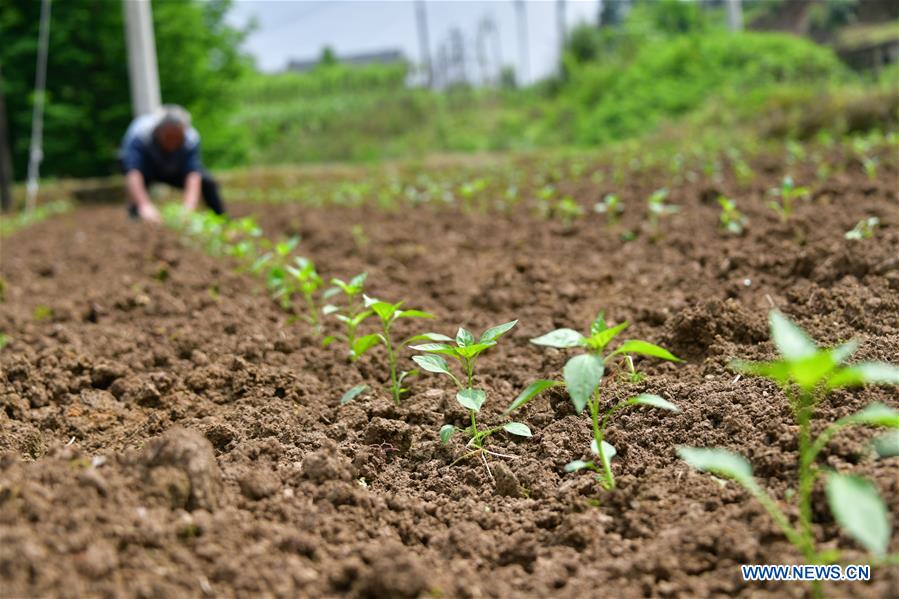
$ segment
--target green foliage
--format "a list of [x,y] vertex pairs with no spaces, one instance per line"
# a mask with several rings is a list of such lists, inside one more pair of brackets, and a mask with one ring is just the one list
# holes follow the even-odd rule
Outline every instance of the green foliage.
[[881,224],[877,217],[868,217],[868,218],[860,220],[853,228],[844,234],[844,238],[848,240],[861,240],[873,238],[875,229]]
[[[531,437],[531,430],[524,423],[510,422],[496,427],[483,429],[478,427],[477,416],[486,400],[486,391],[474,387],[474,367],[481,354],[497,344],[498,339],[514,327],[518,321],[514,320],[488,329],[478,338],[461,326],[454,338],[438,333],[427,333],[414,337],[408,341],[429,341],[427,343],[410,346],[414,350],[425,353],[413,356],[413,360],[425,371],[446,375],[458,386],[456,401],[469,412],[471,425],[463,430],[449,424],[442,427],[439,432],[442,442],[447,443],[456,431],[460,431],[470,438],[468,446],[475,449],[470,455],[486,452],[482,444],[488,437],[501,430],[513,435]],[[459,363],[464,373],[464,382],[451,370],[444,356],[449,356]],[[515,401],[505,413],[508,413],[527,402]]]
[[[48,63],[42,176],[93,176],[116,172],[116,147],[131,119],[131,113],[122,10],[103,0],[87,0],[76,2],[56,2],[52,6]],[[159,2],[152,4],[162,96],[166,101],[184,104],[193,114],[198,129],[203,136],[204,155],[211,165],[234,164],[243,160],[248,139],[245,131],[222,126],[233,104],[232,87],[248,63],[238,50],[245,33],[227,24],[224,17],[231,3],[227,0],[204,2],[194,0],[179,2]],[[0,3],[0,53],[15,174],[24,178],[28,153],[39,20],[40,2],[17,1]]]
[[624,205],[617,194],[611,193],[604,196],[602,201],[595,204],[594,209],[595,212],[606,215],[607,223],[610,227],[617,224],[621,214],[624,212]]
[[773,188],[769,190],[769,194],[774,198],[768,204],[770,208],[778,214],[784,223],[788,222],[792,215],[794,208],[794,200],[799,199],[807,199],[810,194],[809,188],[802,186],[797,186],[794,182],[792,177],[788,175],[784,177],[779,188]]
[[748,221],[747,217],[737,209],[736,202],[722,195],[718,197],[718,203],[721,208],[719,219],[719,224],[721,228],[727,232],[735,235],[739,235],[743,233]]
[[72,203],[66,200],[58,200],[38,205],[32,212],[22,211],[10,217],[6,215],[0,220],[0,237],[5,237],[14,233],[19,230],[40,222],[52,216],[66,213],[73,207]]
[[[788,539],[802,552],[808,563],[829,563],[838,560],[838,553],[817,547],[813,529],[812,496],[816,479],[825,475],[828,504],[836,520],[849,535],[875,555],[885,555],[890,536],[890,523],[885,505],[873,485],[864,479],[831,471],[816,464],[817,458],[833,436],[846,428],[860,426],[899,429],[899,412],[877,402],[860,411],[830,423],[815,437],[812,432],[815,409],[832,389],[868,385],[899,385],[899,367],[881,362],[863,362],[846,366],[845,362],[857,348],[857,343],[852,341],[831,349],[820,349],[808,335],[780,312],[773,311],[770,315],[771,336],[781,358],[770,362],[735,361],[732,367],[741,373],[769,378],[782,388],[797,424],[799,457],[797,487],[795,495],[798,506],[798,523],[795,527],[774,500],[756,482],[749,464],[743,457],[722,449],[679,447],[679,456],[694,468],[734,480],[753,494],[762,504]],[[890,443],[878,440],[888,456]]]
[[656,240],[661,236],[660,223],[662,218],[671,215],[675,214],[680,211],[680,206],[665,203],[669,193],[667,189],[661,188],[653,192],[647,200],[647,217],[651,231],[651,239]]
[[[679,411],[675,405],[656,395],[641,394],[619,403],[605,411],[600,422],[600,388],[606,365],[616,356],[624,356],[629,367],[632,377],[638,374],[633,368],[632,355],[636,354],[672,361],[680,361],[677,357],[661,347],[642,340],[627,340],[621,343],[613,350],[607,351],[608,347],[627,326],[627,322],[610,327],[606,324],[604,313],[600,312],[592,324],[588,335],[583,335],[571,328],[558,329],[531,340],[533,344],[561,349],[584,348],[587,352],[571,357],[563,368],[564,385],[578,414],[589,406],[592,423],[593,437],[590,450],[600,462],[576,460],[565,467],[567,471],[586,469],[594,470],[602,486],[607,489],[614,488],[615,482],[611,467],[611,459],[616,453],[614,448],[604,440],[605,430],[611,416],[621,409],[638,406],[646,406],[673,411]],[[537,381],[528,388],[543,390],[555,381]],[[520,407],[535,397],[535,393],[525,399],[515,400],[513,407]]]

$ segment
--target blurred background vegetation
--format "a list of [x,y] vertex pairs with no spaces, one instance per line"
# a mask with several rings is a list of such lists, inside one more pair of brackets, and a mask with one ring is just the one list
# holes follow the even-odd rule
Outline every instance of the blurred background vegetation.
[[[342,65],[327,48],[319,64],[307,72],[259,73],[240,46],[248,32],[226,23],[229,0],[154,2],[153,11],[163,100],[186,105],[203,137],[205,162],[211,167],[332,161],[364,161],[415,156],[436,152],[466,152],[565,146],[590,147],[648,135],[663,128],[704,129],[724,136],[743,129],[764,137],[807,138],[825,129],[834,134],[894,128],[899,118],[899,66],[851,69],[852,49],[874,40],[899,41],[899,2],[889,0],[743,0],[747,32],[728,32],[721,1],[635,0],[606,4],[601,17],[570,32],[558,74],[534,85],[519,89],[510,70],[491,88],[458,83],[438,90],[411,85],[412,64]],[[124,48],[122,11],[110,9],[108,0],[53,3],[43,172],[48,176],[91,176],[115,173],[115,152],[131,115]],[[13,0],[0,3],[0,64],[17,179],[25,174],[40,4],[29,0]]]

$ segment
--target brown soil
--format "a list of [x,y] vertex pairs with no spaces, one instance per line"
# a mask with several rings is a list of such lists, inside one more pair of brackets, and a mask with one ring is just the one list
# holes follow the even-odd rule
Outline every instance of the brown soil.
[[[384,358],[377,351],[350,365],[336,348],[322,348],[306,326],[289,321],[252,278],[179,242],[172,232],[128,222],[121,207],[89,207],[46,222],[3,241],[4,303],[0,304],[0,328],[12,339],[0,359],[0,596],[141,596],[569,597],[802,596],[809,588],[801,583],[743,583],[738,564],[802,561],[756,502],[738,487],[692,471],[675,456],[675,445],[724,446],[748,456],[762,485],[781,499],[795,478],[795,430],[783,396],[764,380],[738,379],[725,366],[731,357],[770,358],[766,314],[773,305],[783,310],[825,344],[859,337],[862,358],[896,361],[899,349],[899,206],[895,169],[885,169],[876,185],[859,174],[845,175],[798,209],[796,229],[781,225],[765,206],[764,190],[780,179],[772,173],[748,192],[721,184],[752,220],[744,237],[719,233],[714,195],[704,182],[674,186],[669,200],[684,209],[664,223],[664,238],[622,243],[595,213],[571,226],[538,220],[524,207],[503,215],[423,207],[391,213],[369,208],[239,205],[233,212],[258,214],[269,236],[300,232],[303,250],[327,277],[369,272],[370,294],[438,314],[425,328],[452,334],[459,324],[477,330],[518,317],[520,324],[479,362],[478,384],[489,391],[483,421],[489,424],[531,379],[558,377],[567,354],[532,346],[527,339],[557,327],[584,328],[600,308],[613,321],[631,320],[630,335],[663,344],[688,360],[686,364],[638,363],[649,376],[642,384],[606,380],[607,402],[646,390],[679,404],[679,415],[640,409],[619,414],[608,436],[617,449],[617,490],[603,493],[589,474],[565,474],[561,467],[589,447],[589,426],[559,391],[532,403],[519,417],[535,431],[532,440],[496,435],[490,446],[516,459],[491,461],[495,486],[478,460],[450,464],[464,451],[460,440],[442,447],[436,433],[443,423],[466,424],[447,381],[430,374],[414,380],[411,396],[396,408],[383,388]],[[830,467],[862,473],[875,481],[899,530],[899,459],[874,461],[867,452],[865,431],[838,436],[822,458]],[[819,410],[823,422],[878,400],[899,408],[896,391],[873,388],[834,394]],[[857,545],[837,531],[820,493],[815,502],[816,533],[823,544],[842,547],[850,564],[867,561]],[[873,582],[833,585],[833,594],[888,598],[899,586],[899,568],[875,570]],[[665,180],[645,177],[620,193],[629,209],[620,228],[638,229],[644,198]],[[883,225],[873,240],[847,242],[842,234],[867,215],[878,215]],[[588,206],[606,191],[585,181],[561,186]],[[366,381],[374,391],[338,407],[343,390]],[[359,247],[350,231],[359,224],[371,242]],[[35,319],[38,306],[51,308],[49,318]]]

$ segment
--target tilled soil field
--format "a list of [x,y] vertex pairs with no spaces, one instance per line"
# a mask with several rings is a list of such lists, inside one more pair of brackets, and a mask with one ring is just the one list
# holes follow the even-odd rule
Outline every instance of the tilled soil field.
[[[128,221],[121,207],[85,207],[18,233],[3,241],[0,328],[11,340],[0,354],[0,585],[1,596],[141,596],[572,597],[803,596],[809,588],[801,583],[743,583],[739,563],[799,563],[801,559],[758,504],[739,487],[689,469],[675,454],[675,445],[724,446],[749,458],[762,485],[781,500],[795,482],[796,437],[790,410],[777,387],[760,379],[737,378],[726,366],[731,358],[771,359],[766,313],[777,306],[826,345],[856,337],[862,342],[857,358],[899,362],[899,206],[895,170],[885,169],[873,184],[860,173],[840,176],[798,206],[793,225],[784,225],[766,206],[765,191],[781,181],[773,172],[748,191],[729,190],[751,222],[743,237],[718,230],[717,188],[699,182],[672,187],[669,200],[683,209],[664,221],[662,239],[622,242],[601,215],[591,214],[570,225],[540,220],[523,207],[502,215],[424,206],[391,212],[368,208],[232,205],[234,214],[257,214],[268,236],[302,235],[301,248],[327,277],[369,272],[368,294],[436,313],[437,321],[397,324],[402,334],[432,330],[452,335],[460,324],[475,331],[516,318],[521,322],[478,362],[477,384],[489,392],[481,421],[496,425],[502,410],[532,379],[560,377],[567,352],[536,347],[527,340],[557,327],[585,328],[601,308],[611,322],[631,321],[627,336],[662,344],[687,362],[637,361],[647,379],[631,384],[609,374],[603,392],[608,404],[646,390],[680,405],[681,413],[638,409],[616,415],[607,436],[616,449],[617,489],[603,492],[589,473],[564,474],[565,463],[583,456],[591,438],[587,415],[576,416],[563,390],[531,402],[518,417],[535,431],[533,439],[494,435],[490,448],[514,458],[489,460],[495,483],[479,460],[452,462],[465,451],[460,436],[443,446],[436,432],[444,423],[467,424],[449,381],[427,373],[412,381],[410,396],[397,408],[384,387],[385,360],[380,350],[349,364],[338,347],[323,348],[306,324],[291,321],[267,295],[259,281],[182,243],[172,231]],[[831,468],[863,474],[875,482],[899,531],[899,459],[873,460],[863,430],[838,435],[821,458]],[[820,408],[822,423],[880,401],[899,408],[895,389],[868,388],[834,393]],[[848,563],[866,563],[861,549],[836,529],[821,489],[814,502],[817,537],[826,546],[841,547]],[[833,596],[896,597],[899,569],[881,568],[869,583],[833,583]],[[629,208],[620,227],[640,231],[645,197],[666,181],[647,178],[620,192]],[[847,242],[842,233],[870,214],[882,221],[873,239]],[[595,185],[572,183],[567,191],[587,206],[597,200]],[[342,391],[362,381],[373,390],[340,407]]]

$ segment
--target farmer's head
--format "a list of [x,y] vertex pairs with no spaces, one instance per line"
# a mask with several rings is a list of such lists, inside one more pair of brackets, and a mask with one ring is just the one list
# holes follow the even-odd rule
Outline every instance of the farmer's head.
[[156,144],[165,152],[173,152],[180,148],[184,142],[186,132],[190,125],[190,114],[182,107],[175,105],[163,105],[159,111],[159,120],[153,132],[153,136]]

